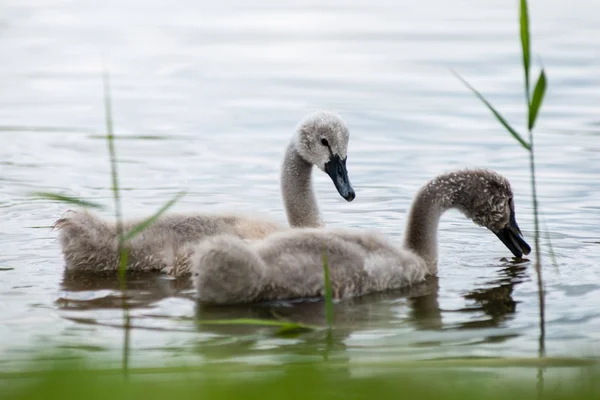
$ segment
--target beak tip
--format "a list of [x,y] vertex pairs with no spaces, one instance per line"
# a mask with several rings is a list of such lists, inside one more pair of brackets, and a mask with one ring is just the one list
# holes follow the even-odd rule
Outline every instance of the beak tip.
[[348,202],[352,202],[356,197],[354,189],[352,187],[348,177],[348,173],[345,164],[345,160],[340,159],[339,155],[333,155],[329,161],[324,166],[324,171],[330,176],[340,196]]
[[513,254],[517,258],[521,259],[524,255],[528,255],[531,251],[531,248],[525,241],[521,235],[520,231],[515,231],[515,229],[508,225],[506,227],[496,232],[494,232],[496,235]]

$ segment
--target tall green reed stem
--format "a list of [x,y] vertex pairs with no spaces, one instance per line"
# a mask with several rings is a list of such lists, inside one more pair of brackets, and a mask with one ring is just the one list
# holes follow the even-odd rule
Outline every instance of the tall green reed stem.
[[333,293],[331,284],[329,267],[328,262],[328,258],[324,249],[323,252],[323,258],[324,282],[324,286],[325,290],[324,297],[326,310],[326,314],[327,324],[330,331],[333,327]]
[[324,296],[326,315],[327,325],[326,344],[326,348],[324,354],[324,358],[326,362],[329,358],[329,354],[333,346],[333,323],[334,318],[333,303],[333,292],[331,283],[329,266],[327,254],[324,248],[322,254],[324,277],[324,285],[325,291]]
[[524,139],[481,94],[459,75],[457,76],[488,108],[509,133],[529,152],[530,175],[534,220],[535,240],[535,268],[537,279],[539,306],[540,327],[539,350],[540,356],[545,355],[545,300],[542,273],[542,266],[539,240],[540,236],[539,221],[539,209],[536,186],[535,159],[533,131],[545,94],[547,83],[546,77],[543,67],[534,88],[533,97],[530,91],[530,40],[528,6],[526,0],[520,0],[520,34],[524,75],[525,96],[528,119],[527,126],[528,140]]
[[108,73],[105,71],[103,75],[106,134],[110,163],[113,198],[115,206],[116,226],[118,241],[119,266],[118,275],[120,285],[123,314],[124,328],[124,333],[122,367],[124,374],[127,378],[129,367],[131,318],[127,301],[127,270],[129,251],[125,244],[129,240],[146,229],[153,223],[185,194],[180,192],[172,199],[151,216],[134,227],[128,232],[124,232],[123,228],[122,209],[119,184],[116,151],[114,143],[115,136],[113,127],[112,110],[110,92],[110,82]]
[[127,279],[126,275],[128,254],[128,250],[124,247],[125,237],[123,233],[122,208],[120,194],[116,153],[114,142],[114,137],[110,91],[110,82],[108,73],[105,70],[103,74],[106,135],[110,162],[111,174],[111,187],[115,207],[116,227],[118,240],[119,268],[119,279],[121,294],[121,304],[123,311],[124,333],[122,363],[123,374],[128,377],[131,318],[126,296],[127,286]]
[[535,167],[535,156],[533,131],[545,94],[547,83],[545,72],[542,68],[534,89],[533,98],[530,94],[530,39],[528,7],[527,0],[520,0],[520,31],[525,79],[525,84],[526,102],[528,113],[528,130],[529,148],[530,174],[534,215],[535,242],[536,260],[535,267],[537,278],[539,302],[540,326],[540,356],[545,355],[545,300],[542,273],[542,268],[540,247],[539,208],[537,196],[537,191]]

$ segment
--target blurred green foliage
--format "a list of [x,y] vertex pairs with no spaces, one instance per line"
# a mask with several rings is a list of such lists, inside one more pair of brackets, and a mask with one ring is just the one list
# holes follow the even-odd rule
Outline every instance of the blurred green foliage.
[[[537,379],[517,378],[520,374],[504,374],[505,368],[489,369],[485,370],[431,367],[424,366],[428,362],[421,362],[419,368],[403,366],[397,367],[389,365],[381,368],[332,362],[276,366],[232,365],[206,365],[201,368],[167,368],[139,370],[132,370],[128,379],[123,378],[119,370],[94,371],[88,368],[91,363],[79,362],[55,367],[49,371],[20,374],[0,375],[3,388],[0,392],[0,400],[49,399],[103,399],[181,399],[194,398],[217,399],[382,399],[386,398],[427,399],[511,399],[600,399],[600,389],[595,383],[600,378],[599,369],[590,366],[580,367],[579,372],[568,378],[560,379],[546,379],[544,391],[539,393]],[[529,369],[531,377],[535,377],[535,370]]]

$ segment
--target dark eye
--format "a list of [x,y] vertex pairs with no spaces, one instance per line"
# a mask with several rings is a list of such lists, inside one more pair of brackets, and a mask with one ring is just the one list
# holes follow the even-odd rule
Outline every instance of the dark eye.
[[325,146],[328,146],[328,142],[327,139],[323,138],[321,140],[321,144]]

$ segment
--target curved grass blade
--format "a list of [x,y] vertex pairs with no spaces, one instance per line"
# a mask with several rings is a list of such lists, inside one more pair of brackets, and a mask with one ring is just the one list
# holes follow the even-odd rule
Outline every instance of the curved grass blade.
[[333,329],[333,296],[330,277],[327,254],[323,249],[323,265],[324,273],[325,295],[326,317],[329,329]]
[[533,95],[529,109],[528,127],[531,131],[534,126],[545,95],[546,88],[547,82],[545,73],[543,68],[536,83]]
[[525,76],[525,89],[527,101],[528,105],[530,102],[530,78],[530,42],[529,25],[528,6],[526,0],[520,0],[520,33],[522,48],[522,52],[523,64]]
[[286,321],[279,321],[243,318],[241,319],[213,320],[201,320],[197,322],[201,325],[238,325],[257,326],[278,327],[276,334],[287,334],[312,331],[322,329],[317,326],[307,325],[299,323]]
[[100,204],[79,199],[75,197],[54,193],[47,192],[34,192],[30,195],[37,198],[61,202],[71,204],[83,207],[88,208],[104,209],[105,207]]
[[118,270],[119,277],[120,287],[123,292],[126,290],[126,284],[125,286],[126,280],[127,266],[129,255],[129,248],[123,247],[119,254],[119,272]]
[[545,230],[546,237],[550,252],[552,263],[557,273],[561,273],[560,272],[557,260],[552,243],[548,229],[547,230],[547,226]]
[[279,328],[275,333],[275,335],[292,335],[302,333],[310,332],[314,330],[315,329],[296,323],[290,323],[286,325]]
[[118,176],[118,172],[114,142],[115,135],[114,135],[112,115],[112,101],[110,95],[110,77],[105,68],[103,74],[105,119],[106,129],[106,137],[109,155],[109,160],[111,172],[111,185],[115,207],[116,225],[117,235],[119,239],[119,250],[122,246],[123,239],[122,222],[122,208],[121,204],[119,183]]
[[509,124],[494,108],[482,95],[463,78],[456,72],[452,71],[457,78],[459,79],[483,102],[494,115],[496,118],[507,130],[525,149],[530,150],[531,148],[530,144],[525,141],[517,131],[512,128]]
[[550,234],[544,214],[540,212],[541,219],[544,226],[544,230],[550,253],[552,263],[558,275],[560,272],[555,252],[552,243],[550,236]]
[[276,326],[278,327],[287,326],[291,324],[298,325],[303,325],[296,323],[283,321],[269,320],[258,319],[248,318],[239,318],[235,319],[209,320],[198,320],[199,324],[204,325],[240,325],[263,326]]
[[129,232],[125,233],[123,237],[123,242],[131,239],[146,229],[152,224],[165,212],[171,207],[186,193],[180,192],[172,199],[164,205],[153,215],[134,227]]

